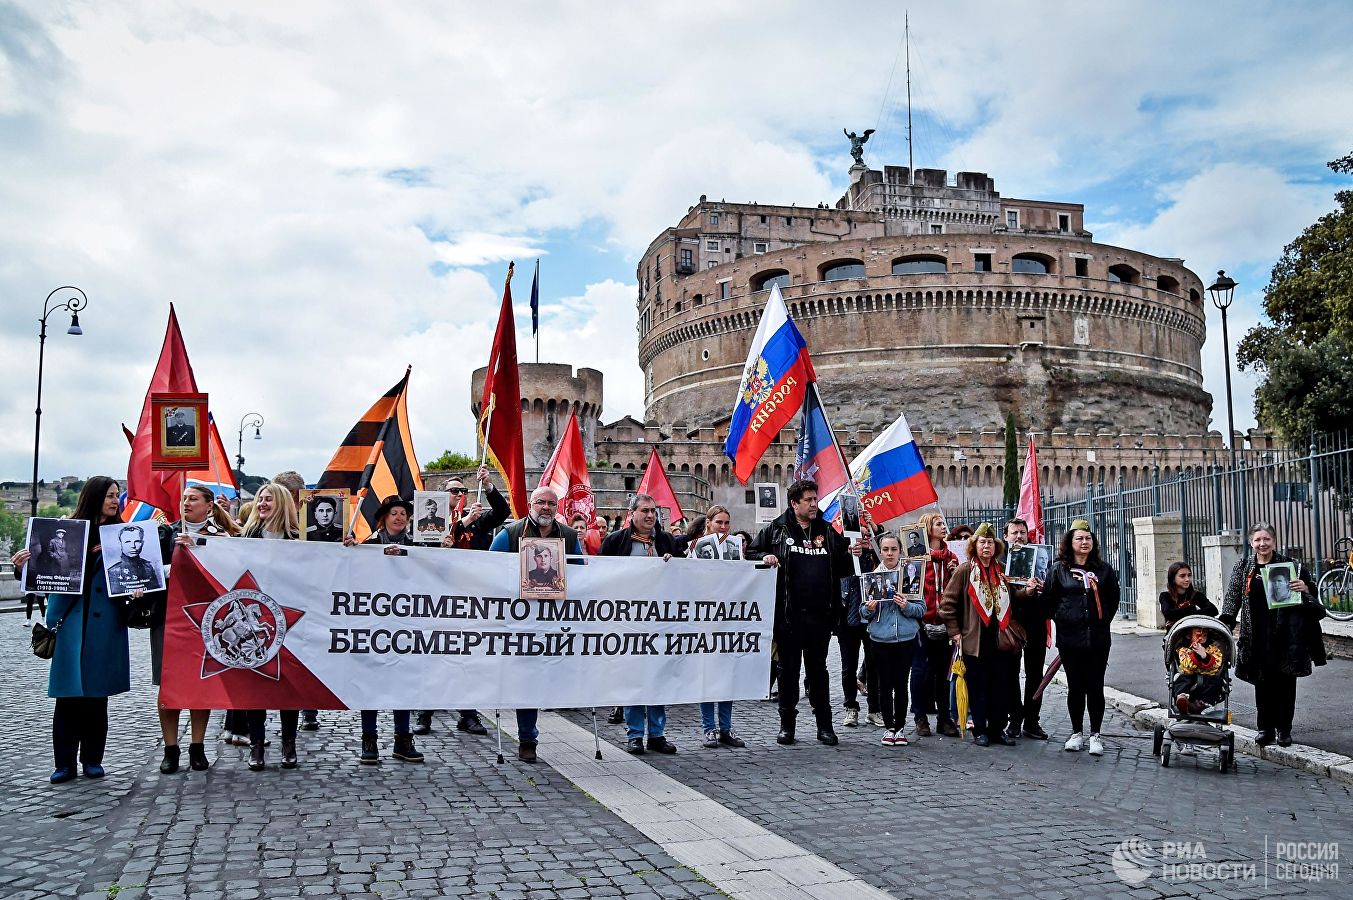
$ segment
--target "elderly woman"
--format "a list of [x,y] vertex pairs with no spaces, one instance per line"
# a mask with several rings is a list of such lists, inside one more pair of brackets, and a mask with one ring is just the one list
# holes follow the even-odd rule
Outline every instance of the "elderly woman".
[[1009,662],[1004,657],[1014,648],[1023,649],[1024,631],[1013,618],[1010,592],[998,560],[1004,553],[1004,546],[990,523],[981,523],[967,543],[968,561],[956,567],[944,591],[939,613],[951,640],[962,652],[971,706],[975,744],[985,747],[993,743],[1010,746],[1016,743],[1004,734],[1008,686],[1003,679],[1008,678]]
[[[1314,584],[1305,566],[1275,551],[1276,531],[1271,524],[1261,523],[1252,526],[1249,537],[1251,554],[1237,563],[1231,572],[1220,619],[1238,633],[1235,664],[1236,676],[1254,685],[1258,729],[1257,744],[1264,747],[1276,741],[1281,746],[1289,746],[1296,699],[1296,678],[1311,675],[1313,665],[1325,665],[1326,659],[1319,622],[1326,612],[1313,593]],[[1271,609],[1264,590],[1264,569],[1271,564],[1292,563],[1298,576],[1289,585],[1292,594],[1300,595],[1300,604]]]
[[[55,649],[50,663],[48,695],[55,699],[52,727],[54,766],[49,782],[59,785],[77,777],[77,756],[87,778],[102,778],[106,774],[102,765],[108,729],[108,697],[130,691],[130,664],[125,598],[109,598],[99,543],[99,526],[119,522],[119,484],[107,476],[94,476],[86,482],[78,498],[73,519],[88,521],[90,548],[85,558],[82,591],[80,595],[53,595],[49,598],[45,624],[56,633]],[[31,555],[25,547],[11,559],[17,570],[27,562]]]
[[1068,682],[1068,709],[1073,733],[1064,745],[1066,751],[1077,752],[1088,747],[1083,732],[1085,714],[1088,705],[1090,732],[1088,751],[1090,755],[1102,756],[1104,748],[1100,733],[1105,706],[1104,680],[1111,643],[1110,626],[1119,604],[1119,583],[1117,573],[1100,558],[1098,541],[1086,520],[1075,520],[1061,542],[1056,560],[1050,567],[1042,596],[1045,609],[1055,622],[1057,645]]

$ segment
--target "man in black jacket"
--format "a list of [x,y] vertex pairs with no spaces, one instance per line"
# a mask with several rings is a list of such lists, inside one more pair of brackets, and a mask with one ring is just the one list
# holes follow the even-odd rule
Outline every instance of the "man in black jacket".
[[837,744],[829,698],[827,660],[829,641],[840,615],[839,580],[854,572],[850,554],[861,552],[862,542],[853,544],[819,518],[818,487],[812,480],[797,480],[787,490],[791,507],[759,532],[748,558],[762,558],[766,565],[778,568],[774,637],[778,653],[780,690],[779,705],[781,728],[776,741],[781,744],[794,743],[801,667],[805,670],[810,703],[816,719],[818,740],[831,747]]
[[[609,535],[602,543],[599,555],[627,557],[660,557],[666,560],[681,553],[677,538],[659,527],[656,502],[652,496],[638,492],[629,499],[630,520],[628,525]],[[665,738],[666,711],[664,705],[633,705],[623,707],[627,734],[627,752],[638,755],[645,752],[644,736],[647,732],[647,750],[667,754],[676,753],[676,746]]]
[[[481,465],[476,476],[490,507],[486,510],[481,502],[466,505],[457,516],[455,511],[469,494],[464,481],[457,476],[446,483],[446,490],[451,494],[453,521],[449,536],[451,546],[458,549],[488,550],[492,541],[494,531],[510,517],[510,505],[490,480],[489,468]],[[487,735],[487,730],[475,709],[460,709],[456,730],[475,735]],[[420,710],[417,714],[415,727],[411,730],[417,735],[428,735],[432,730],[433,710]]]

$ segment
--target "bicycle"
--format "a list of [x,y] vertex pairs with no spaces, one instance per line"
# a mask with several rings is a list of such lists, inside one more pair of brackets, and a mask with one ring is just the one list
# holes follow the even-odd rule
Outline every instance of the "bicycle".
[[1353,538],[1342,538],[1335,542],[1336,558],[1341,555],[1345,560],[1344,564],[1331,569],[1320,578],[1317,587],[1317,594],[1320,601],[1325,607],[1329,616],[1338,621],[1353,621]]

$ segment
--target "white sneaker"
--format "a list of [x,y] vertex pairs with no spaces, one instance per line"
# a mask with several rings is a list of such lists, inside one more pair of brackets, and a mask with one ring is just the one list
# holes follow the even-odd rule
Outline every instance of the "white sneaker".
[[856,709],[846,709],[841,725],[845,727],[858,727],[859,711]]
[[1104,746],[1100,736],[1097,732],[1089,737],[1088,753],[1093,756],[1101,756],[1104,752]]
[[881,713],[874,712],[868,714],[867,720],[870,725],[876,727],[884,727],[884,721]]
[[1072,735],[1064,744],[1064,750],[1070,752],[1078,752],[1085,748],[1085,739],[1082,733],[1078,732]]
[[892,746],[894,743],[896,732],[892,731],[885,731],[885,733],[881,736],[880,743],[885,746]]

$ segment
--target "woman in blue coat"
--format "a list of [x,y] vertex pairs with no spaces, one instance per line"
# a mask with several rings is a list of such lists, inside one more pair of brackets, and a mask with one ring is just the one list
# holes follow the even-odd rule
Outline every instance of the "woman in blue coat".
[[107,476],[89,478],[80,494],[73,518],[90,522],[90,548],[85,560],[82,595],[50,595],[45,624],[53,629],[61,622],[50,667],[48,695],[56,700],[53,721],[54,770],[49,779],[55,785],[75,778],[77,757],[87,778],[102,778],[105,773],[102,765],[108,727],[108,697],[130,691],[130,668],[125,599],[109,597],[98,539],[99,526],[120,521],[118,511],[119,484]]

